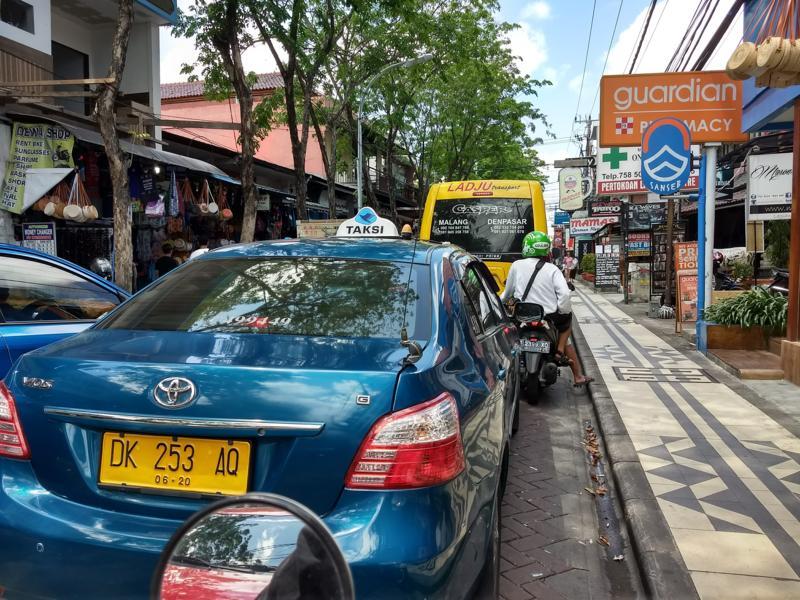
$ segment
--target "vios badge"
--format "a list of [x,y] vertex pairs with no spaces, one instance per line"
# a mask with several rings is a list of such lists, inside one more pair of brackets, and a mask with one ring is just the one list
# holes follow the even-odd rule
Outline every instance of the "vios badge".
[[179,377],[170,377],[160,381],[156,386],[153,392],[153,396],[156,403],[164,408],[173,409],[183,408],[189,405],[195,400],[196,394],[196,387],[193,382],[185,378]]
[[688,183],[692,166],[691,145],[691,134],[685,122],[672,117],[666,117],[652,122],[645,131],[642,140],[641,173],[644,186],[655,194],[668,195],[676,193]]

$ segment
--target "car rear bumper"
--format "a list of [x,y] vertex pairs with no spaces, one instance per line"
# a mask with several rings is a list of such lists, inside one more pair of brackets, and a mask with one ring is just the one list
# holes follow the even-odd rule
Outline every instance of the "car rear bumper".
[[[146,598],[159,554],[180,522],[102,510],[70,501],[39,487],[29,463],[4,459],[0,463],[0,587],[5,587],[7,597],[80,598]],[[404,492],[368,492],[344,491],[335,510],[324,518],[351,565],[358,598],[409,598],[466,597],[485,559],[488,509],[474,512],[464,499],[465,474],[445,486]]]

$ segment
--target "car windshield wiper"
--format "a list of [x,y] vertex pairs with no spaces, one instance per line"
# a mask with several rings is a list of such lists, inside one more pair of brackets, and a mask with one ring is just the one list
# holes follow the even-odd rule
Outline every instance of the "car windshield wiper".
[[171,557],[170,562],[190,566],[198,566],[208,568],[218,569],[246,573],[255,573],[270,572],[276,570],[275,567],[264,565],[254,565],[250,566],[238,565],[234,565],[217,562],[211,562],[201,558],[184,556]]

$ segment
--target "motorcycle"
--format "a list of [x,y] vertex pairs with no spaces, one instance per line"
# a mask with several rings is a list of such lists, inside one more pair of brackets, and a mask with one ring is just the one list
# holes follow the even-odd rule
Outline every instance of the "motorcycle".
[[151,583],[151,598],[165,600],[188,598],[207,600],[222,598],[229,600],[254,600],[309,599],[354,600],[354,587],[350,569],[332,534],[321,520],[303,505],[282,496],[258,493],[223,500],[203,508],[179,528],[166,545]]
[[774,269],[773,274],[773,280],[767,287],[767,291],[775,292],[788,297],[789,281],[789,274],[788,270],[782,269]]
[[558,342],[558,333],[555,327],[546,319],[543,308],[540,304],[519,302],[514,306],[513,317],[519,330],[520,348],[520,368],[522,386],[527,400],[531,404],[536,404],[542,389],[555,383],[559,375],[558,363],[556,357]]

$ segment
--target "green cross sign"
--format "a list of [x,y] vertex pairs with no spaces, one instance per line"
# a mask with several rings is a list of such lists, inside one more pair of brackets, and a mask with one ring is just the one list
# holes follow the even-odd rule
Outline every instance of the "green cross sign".
[[621,161],[629,159],[627,152],[623,152],[617,147],[613,147],[610,152],[602,155],[602,161],[610,163],[611,169],[619,169]]

